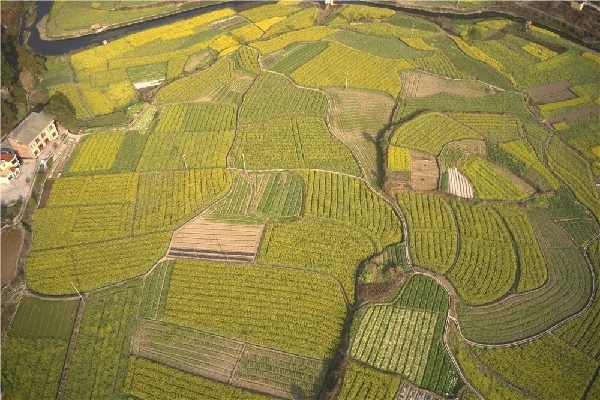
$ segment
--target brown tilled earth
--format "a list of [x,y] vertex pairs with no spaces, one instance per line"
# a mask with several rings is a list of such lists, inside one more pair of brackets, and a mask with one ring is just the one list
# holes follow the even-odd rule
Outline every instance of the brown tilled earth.
[[438,186],[439,172],[438,163],[437,165],[436,157],[418,151],[410,150],[411,164],[411,174],[410,185],[412,189],[419,191],[423,191],[436,190]]
[[206,251],[218,253],[240,253],[238,252],[250,253],[254,256],[256,255],[264,229],[265,225],[245,225],[209,220],[202,218],[198,218],[183,226],[174,233],[171,243],[170,250],[175,248]]
[[404,84],[403,91],[403,96],[410,98],[420,98],[432,96],[437,94],[444,93],[472,97],[482,97],[487,96],[485,85],[476,82],[464,81],[456,81],[429,74],[412,71],[402,74]]
[[577,97],[569,89],[572,85],[567,81],[561,81],[550,84],[533,87],[527,90],[534,103],[547,103],[566,100]]

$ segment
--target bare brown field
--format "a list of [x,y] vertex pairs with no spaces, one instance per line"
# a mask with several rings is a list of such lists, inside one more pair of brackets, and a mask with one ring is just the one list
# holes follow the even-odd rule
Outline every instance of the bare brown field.
[[484,84],[477,82],[447,79],[442,77],[414,71],[402,73],[403,82],[402,95],[409,98],[420,98],[427,97],[443,93],[472,97],[484,97],[488,95]]
[[437,157],[421,152],[410,150],[411,164],[410,185],[412,189],[419,191],[424,191],[435,190],[438,188],[439,170],[436,158]]
[[600,113],[600,106],[595,106],[582,110],[550,118],[545,121],[549,124],[552,124],[560,122],[564,122],[569,123],[579,119],[595,115]]
[[156,321],[140,320],[137,332],[133,341],[132,353],[139,356],[194,374],[229,383],[237,363],[242,354],[244,343],[242,342],[202,332],[189,328]]
[[2,231],[1,236],[1,276],[2,284],[8,283],[15,275],[18,263],[19,256],[23,239],[23,232],[18,228],[14,227]]
[[551,84],[534,87],[527,90],[532,100],[536,103],[547,103],[568,100],[577,96],[569,90],[571,84],[567,81],[562,81],[560,82],[556,82]]
[[193,220],[176,231],[173,235],[168,255],[173,257],[188,258],[222,261],[251,262],[255,260],[265,225],[245,225],[209,220],[201,217]]

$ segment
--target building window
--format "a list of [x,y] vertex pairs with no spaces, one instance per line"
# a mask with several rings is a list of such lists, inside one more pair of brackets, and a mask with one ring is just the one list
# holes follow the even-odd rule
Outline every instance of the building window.
[[35,141],[36,143],[40,143],[41,142],[40,138],[36,138]]

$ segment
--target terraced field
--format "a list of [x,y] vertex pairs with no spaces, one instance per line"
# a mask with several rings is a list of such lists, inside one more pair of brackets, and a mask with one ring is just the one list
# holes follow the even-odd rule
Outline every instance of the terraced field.
[[[442,25],[380,6],[340,4],[323,8],[309,2],[245,5],[243,11],[223,6],[167,23],[48,60],[42,87],[69,97],[84,133],[69,162],[57,163],[56,178],[44,207],[34,209],[40,193],[34,192],[21,225],[34,241],[25,250],[24,286],[2,288],[2,323],[7,325],[2,351],[2,382],[6,398],[258,399],[262,398],[419,399],[461,398],[518,399],[596,398],[600,349],[597,275],[600,271],[600,224],[598,115],[583,115],[598,104],[598,59],[592,52],[534,24],[526,33],[513,19],[447,20]],[[194,5],[140,2],[55,4],[47,29],[91,32],[139,13],[142,18]]]

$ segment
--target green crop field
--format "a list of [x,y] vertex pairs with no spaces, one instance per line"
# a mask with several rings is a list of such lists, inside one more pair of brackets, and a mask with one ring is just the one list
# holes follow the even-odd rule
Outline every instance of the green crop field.
[[57,301],[41,300],[34,297],[23,297],[6,336],[3,340],[2,369],[2,381],[14,389],[11,393],[15,398],[36,398],[45,399],[54,398],[58,390],[59,384],[76,313],[80,301]]
[[241,126],[230,155],[235,167],[240,169],[263,170],[272,168],[281,169],[295,169],[314,168],[342,172],[358,176],[359,172],[358,167],[349,150],[340,142],[331,136],[326,124],[322,119],[310,117],[299,117],[297,118],[278,118]]
[[374,400],[381,399],[392,399],[399,387],[401,382],[401,377],[383,373],[364,366],[358,363],[352,361],[348,363],[344,377],[344,383],[338,398],[343,400],[362,399],[370,399]]
[[504,343],[526,338],[547,327],[551,326],[582,309],[590,298],[592,285],[590,272],[585,260],[577,246],[567,234],[540,209],[528,213],[546,263],[548,277],[544,285],[535,290],[510,295],[498,302],[478,307],[458,307],[462,333],[471,340],[486,343]]
[[322,93],[318,91],[299,88],[292,83],[289,79],[284,76],[272,73],[266,73],[260,75],[246,95],[244,104],[240,111],[240,122],[246,124],[275,118],[300,116],[307,117],[324,117],[327,105],[327,99]]
[[456,224],[453,210],[443,199],[433,196],[421,195],[403,194],[398,196],[398,202],[406,215],[410,240],[411,252],[415,264],[442,274],[452,266],[457,255],[458,247],[458,238]]
[[443,145],[449,142],[457,140],[470,138],[477,139],[481,138],[479,133],[456,121],[444,114],[438,113],[427,113],[419,116],[405,124],[401,125],[393,134],[390,139],[390,143],[394,145],[420,150],[434,155],[439,153]]
[[[445,290],[431,279],[424,276],[417,275],[411,278],[399,299],[393,305],[365,307],[356,323],[355,333],[349,354],[355,359],[379,369],[400,374],[416,384],[439,393],[451,391],[457,383],[457,377],[450,364],[450,359],[444,348],[441,337],[448,305],[448,298]],[[427,296],[419,299],[415,296],[421,292]]]
[[[247,265],[178,261],[174,267],[167,299],[164,320],[170,322],[195,327],[209,332],[237,338],[299,354],[321,358],[332,357],[336,344],[336,338],[344,320],[346,307],[338,285],[335,280],[323,275],[295,270]],[[313,335],[313,330],[319,328],[320,336]],[[199,308],[194,305],[200,303],[205,306]]]
[[497,213],[492,209],[484,206],[476,207],[460,203],[453,203],[452,208],[455,213],[460,235],[460,250],[454,266],[448,274],[459,294],[467,303],[474,304],[488,303],[498,299],[507,293],[515,281],[517,270],[517,255],[512,243],[512,239],[506,225]]
[[104,397],[114,397],[121,393],[126,375],[130,341],[133,325],[140,299],[141,288],[139,281],[93,295],[86,302],[85,311],[77,338],[77,343],[71,360],[69,378],[64,394],[65,398],[74,399]]
[[[529,29],[512,19],[429,17],[389,8],[387,4],[341,4],[325,7],[309,2],[232,5],[223,3],[190,14],[185,11],[204,6],[193,2],[122,1],[56,2],[37,27],[46,38],[88,35],[94,43],[61,55],[47,55],[30,41],[35,57],[17,47],[14,58],[2,56],[16,70],[2,104],[26,99],[32,107],[60,91],[71,103],[53,113],[64,123],[70,113],[78,126],[56,143],[51,163],[36,176],[31,198],[14,222],[25,231],[17,278],[2,289],[2,385],[6,399],[45,398],[168,399],[195,398],[230,399],[278,398],[403,399],[595,399],[600,391],[600,304],[597,286],[600,266],[600,118],[594,111],[600,102],[600,62],[589,39],[580,45],[535,24]],[[40,63],[33,90],[23,94],[12,89],[29,84],[24,64]],[[488,3],[457,2],[456,7],[466,12],[497,6]],[[130,24],[122,33],[106,34],[105,29]],[[155,18],[148,30],[134,24]]]
[[[334,223],[306,221],[300,221],[286,224],[270,224],[265,234],[258,259],[260,263],[292,267],[322,272],[338,280],[351,302],[354,298],[356,271],[358,264],[363,260],[374,253],[374,245],[367,236],[356,230]],[[337,246],[331,246],[334,242]]]

